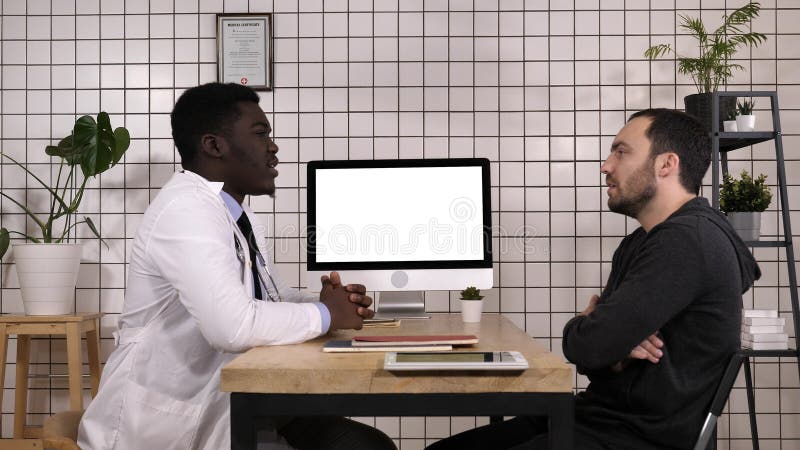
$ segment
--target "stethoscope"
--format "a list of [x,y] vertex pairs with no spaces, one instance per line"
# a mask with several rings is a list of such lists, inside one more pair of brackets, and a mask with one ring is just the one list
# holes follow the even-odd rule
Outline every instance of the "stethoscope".
[[[257,261],[256,266],[259,280],[265,288],[267,295],[271,301],[275,301],[282,302],[279,290],[267,267],[266,262],[260,252],[257,249],[256,254]],[[237,257],[243,265],[246,263],[246,258],[244,250],[237,235],[234,233],[235,246]],[[266,280],[268,279],[274,289],[275,295],[269,292],[268,286]]]

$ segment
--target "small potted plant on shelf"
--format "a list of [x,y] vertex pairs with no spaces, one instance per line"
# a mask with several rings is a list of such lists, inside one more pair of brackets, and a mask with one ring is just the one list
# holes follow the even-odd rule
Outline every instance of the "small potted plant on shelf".
[[736,119],[737,115],[735,108],[734,110],[729,111],[725,121],[723,123],[723,130],[726,132],[734,132],[738,131]]
[[8,251],[12,236],[20,236],[23,241],[13,243],[13,251],[25,312],[30,315],[59,315],[73,312],[73,300],[82,251],[82,244],[68,241],[78,225],[85,224],[96,237],[101,238],[97,228],[89,217],[77,218],[76,214],[89,178],[101,174],[118,163],[130,145],[129,131],[122,127],[112,129],[108,113],[100,112],[96,119],[87,115],[78,118],[70,135],[60,140],[58,145],[45,147],[45,153],[54,158],[58,165],[47,182],[47,177],[41,178],[28,167],[9,155],[0,152],[0,159],[6,159],[23,170],[25,174],[40,185],[33,193],[46,195],[49,211],[42,215],[34,207],[27,204],[25,198],[31,191],[27,189],[21,201],[0,190],[0,195],[24,212],[36,226],[38,233],[30,233],[24,228],[20,231],[11,231],[4,227],[0,228],[0,259]]
[[713,93],[731,77],[734,70],[743,70],[742,65],[732,62],[737,51],[742,45],[757,46],[766,40],[766,35],[757,32],[747,31],[746,27],[752,19],[758,17],[761,5],[757,2],[750,2],[723,17],[723,24],[709,33],[701,19],[680,15],[680,27],[697,40],[699,57],[679,56],[670,44],[659,44],[649,47],[643,55],[652,60],[674,53],[678,62],[678,72],[691,77],[699,93],[684,97],[686,112],[696,117],[704,123],[709,131],[717,131],[731,110],[736,110],[736,97],[723,96],[719,98],[719,124],[712,124]]
[[753,110],[755,103],[752,99],[750,100],[744,100],[737,103],[737,108],[738,114],[736,118],[736,122],[738,131],[753,131],[755,128],[755,117],[753,114]]
[[761,174],[755,179],[744,169],[739,180],[734,179],[730,174],[725,174],[720,191],[720,210],[725,212],[732,226],[744,241],[757,241],[760,236],[761,213],[769,206],[772,196],[769,186],[765,183],[766,175]]
[[470,286],[460,292],[460,299],[463,321],[469,323],[480,322],[483,304],[481,300],[485,297],[480,294],[480,290],[473,286]]

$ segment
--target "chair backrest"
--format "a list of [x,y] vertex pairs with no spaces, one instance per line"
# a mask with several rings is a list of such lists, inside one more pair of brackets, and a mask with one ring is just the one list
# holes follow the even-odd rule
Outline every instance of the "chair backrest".
[[[709,411],[695,445],[693,450],[707,450],[712,437],[716,437],[716,424],[718,419],[721,414],[742,364],[747,357],[741,351],[737,351],[731,357],[713,398],[710,406]],[[710,448],[716,448],[715,441]]]

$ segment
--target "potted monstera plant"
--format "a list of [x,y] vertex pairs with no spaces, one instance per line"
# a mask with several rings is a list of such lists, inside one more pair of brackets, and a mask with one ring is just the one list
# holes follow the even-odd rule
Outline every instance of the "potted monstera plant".
[[760,236],[761,213],[769,206],[772,196],[769,186],[765,183],[766,175],[760,174],[755,180],[746,170],[742,170],[740,179],[735,179],[729,174],[724,174],[723,183],[720,189],[720,210],[725,212],[732,226],[744,241],[757,241]]
[[24,164],[0,151],[0,157],[9,161],[20,168],[28,177],[36,182],[48,199],[49,211],[40,213],[22,199],[16,199],[7,193],[0,191],[0,195],[26,214],[35,225],[36,232],[30,234],[26,228],[20,230],[9,230],[5,227],[0,228],[0,259],[8,252],[12,237],[22,238],[13,244],[14,259],[26,315],[52,315],[73,313],[74,293],[82,250],[81,244],[68,241],[76,227],[84,225],[96,236],[101,237],[90,217],[77,218],[77,213],[89,178],[99,175],[118,163],[130,145],[129,131],[123,127],[112,129],[108,113],[100,112],[95,120],[92,116],[85,115],[77,119],[70,135],[60,140],[58,145],[45,147],[45,153],[53,158],[53,163],[58,165],[47,181],[38,176]]
[[766,34],[748,31],[747,27],[752,19],[758,17],[761,5],[757,2],[751,2],[723,16],[723,23],[713,31],[708,31],[702,20],[684,15],[680,15],[680,27],[696,39],[699,54],[692,56],[678,55],[670,44],[659,44],[650,46],[643,55],[652,60],[671,54],[676,56],[678,63],[678,72],[691,77],[699,93],[686,96],[684,100],[686,112],[698,118],[710,132],[722,129],[722,123],[729,115],[729,111],[736,111],[736,98],[732,96],[719,96],[719,124],[712,124],[713,92],[717,91],[720,85],[725,85],[735,70],[743,70],[742,65],[732,62],[733,57],[742,46],[757,46],[766,40]]
[[473,286],[470,286],[460,292],[460,299],[462,315],[462,321],[469,323],[480,322],[483,304],[482,300],[485,296],[480,295],[480,290]]

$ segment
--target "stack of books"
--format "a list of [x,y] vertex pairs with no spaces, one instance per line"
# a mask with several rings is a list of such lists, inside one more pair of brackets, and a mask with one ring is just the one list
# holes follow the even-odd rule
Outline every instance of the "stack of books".
[[788,349],[788,336],[785,332],[784,328],[785,324],[785,318],[779,318],[777,310],[757,310],[743,310],[741,341],[742,348],[757,350],[784,350]]

